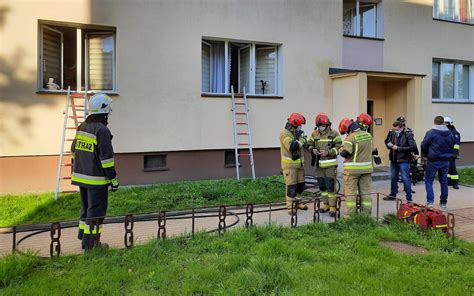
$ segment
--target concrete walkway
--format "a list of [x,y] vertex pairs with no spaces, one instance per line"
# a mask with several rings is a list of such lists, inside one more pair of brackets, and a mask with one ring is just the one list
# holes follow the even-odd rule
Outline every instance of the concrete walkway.
[[[461,186],[459,190],[449,189],[448,210],[456,215],[455,236],[474,242],[474,188]],[[36,252],[42,256],[49,257],[50,244],[51,240],[49,230],[27,238],[16,247],[23,252],[29,250]],[[135,221],[133,231],[135,245],[143,244],[157,237],[158,227],[157,220],[139,222]],[[269,213],[255,213],[253,217],[254,225],[263,225],[269,223],[290,226],[291,220],[284,206],[279,205],[280,210]],[[108,243],[112,248],[124,248],[124,236],[125,232],[123,223],[105,224],[102,235],[102,241]],[[80,247],[80,243],[77,239],[77,227],[63,228],[61,232],[61,254],[79,254],[83,252]],[[166,225],[167,237],[173,237],[191,233],[192,227],[191,215],[177,219],[168,219]],[[203,217],[195,220],[195,231],[208,231],[217,229],[219,222],[218,217]],[[245,207],[237,209],[230,209],[226,220],[227,225],[238,223],[233,227],[245,227]],[[0,254],[7,254],[11,252],[13,235],[0,232]],[[383,201],[380,195],[379,206],[379,217],[391,213],[395,213],[396,209],[395,201]],[[313,222],[313,203],[308,203],[309,211],[298,211],[298,226]],[[373,182],[372,192],[389,193],[390,182],[386,180]],[[413,197],[415,202],[425,204],[425,194],[424,183],[412,187],[416,192]],[[328,214],[321,214],[322,223],[328,223],[335,221]],[[377,194],[373,194],[373,216],[376,215]],[[16,238],[17,242],[33,233],[18,233]],[[439,184],[435,184],[435,193],[439,197]],[[270,205],[253,210],[256,211],[269,209]],[[240,213],[239,218],[229,213]],[[214,213],[218,213],[218,208],[214,208]],[[344,213],[345,207],[343,202],[342,210]]]

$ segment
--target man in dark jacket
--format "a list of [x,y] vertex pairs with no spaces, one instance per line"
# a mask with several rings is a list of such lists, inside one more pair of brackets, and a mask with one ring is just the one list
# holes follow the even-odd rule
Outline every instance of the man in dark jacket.
[[444,119],[441,115],[434,118],[434,127],[426,133],[421,145],[421,150],[422,156],[426,157],[428,161],[427,161],[425,177],[425,186],[427,194],[427,207],[433,207],[434,203],[434,198],[433,183],[435,175],[437,172],[441,187],[440,206],[442,209],[446,209],[448,194],[448,183],[447,178],[449,166],[449,161],[453,156],[454,138],[452,134],[444,124]]
[[448,181],[448,185],[453,187],[455,189],[459,189],[458,182],[459,184],[459,175],[458,175],[455,161],[459,155],[459,153],[461,138],[460,134],[455,128],[453,120],[449,117],[444,117],[445,124],[452,133],[454,137],[453,156],[449,161]]
[[111,111],[111,107],[112,99],[104,94],[95,94],[89,101],[89,114],[84,122],[80,124],[71,148],[73,153],[74,165],[73,163],[72,184],[80,187],[81,207],[78,238],[82,241],[82,248],[88,250],[98,246],[107,246],[100,243],[100,238],[102,230],[102,224],[107,211],[108,191],[108,187],[111,186],[114,192],[119,186],[116,176],[113,147],[111,142],[112,136],[107,126],[108,122],[108,115]]
[[406,194],[406,198],[408,202],[412,202],[412,194],[410,174],[409,175],[410,167],[411,155],[417,151],[417,146],[412,131],[404,127],[403,123],[399,121],[395,121],[393,124],[393,128],[388,134],[385,140],[386,147],[389,149],[389,157],[391,164],[391,188],[390,195],[384,198],[384,200],[395,200],[398,189],[398,177],[400,173],[404,184],[404,190]]

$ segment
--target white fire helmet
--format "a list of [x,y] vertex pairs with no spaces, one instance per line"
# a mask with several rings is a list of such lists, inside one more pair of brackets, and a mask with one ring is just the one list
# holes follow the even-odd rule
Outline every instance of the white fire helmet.
[[95,114],[107,114],[111,113],[112,109],[111,108],[112,100],[108,95],[101,93],[99,93],[94,95],[89,99],[88,114],[88,115]]

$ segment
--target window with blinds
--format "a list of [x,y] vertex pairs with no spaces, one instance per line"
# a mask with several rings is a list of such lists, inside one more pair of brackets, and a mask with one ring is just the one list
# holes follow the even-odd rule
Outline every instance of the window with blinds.
[[255,86],[255,94],[276,94],[276,72],[277,56],[275,47],[267,47],[263,48],[256,48],[256,63]]
[[115,48],[114,35],[110,33],[100,33],[96,34],[87,34],[88,54],[88,67],[89,89],[92,90],[113,90],[114,72],[114,50]]
[[38,40],[40,47],[40,51],[38,55],[38,90],[43,91],[52,91],[65,90],[69,87],[74,91],[94,90],[99,91],[116,91],[115,78],[115,28],[103,26],[68,24],[63,22],[41,21],[39,25],[40,33]]
[[202,56],[201,61],[202,65],[201,78],[202,86],[201,84],[202,90],[202,92],[210,92],[211,86],[211,44],[203,41],[202,44]]
[[243,93],[244,86],[247,93],[250,91],[250,67],[251,69],[250,62],[251,62],[250,57],[250,46],[245,46],[247,47],[240,48],[239,51],[239,93]]
[[246,94],[255,95],[260,95],[277,96],[281,95],[282,88],[281,65],[278,61],[281,54],[280,45],[265,43],[251,43],[247,41],[222,41],[221,38],[214,40],[208,38],[202,39],[201,56],[201,88],[203,95],[214,94],[229,94],[232,88],[235,93],[243,94],[245,88]]
[[[49,27],[43,26],[42,31],[42,52],[41,57],[42,65],[42,87],[46,89],[48,88],[48,83],[52,82],[62,88],[62,61],[63,53],[62,49],[63,39],[63,34],[59,31]],[[53,87],[50,83],[50,89],[53,89]],[[54,87],[56,90],[58,89]]]

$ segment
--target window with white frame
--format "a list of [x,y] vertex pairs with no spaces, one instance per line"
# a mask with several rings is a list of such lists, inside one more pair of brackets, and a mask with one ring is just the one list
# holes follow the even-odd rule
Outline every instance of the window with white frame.
[[378,38],[383,38],[383,4],[381,0],[343,0],[343,35]]
[[432,98],[442,100],[474,100],[474,63],[434,60],[432,64]]
[[457,22],[474,24],[474,0],[434,0],[433,5],[433,17],[439,19]]
[[203,93],[224,94],[230,94],[233,87],[234,93],[243,93],[245,88],[246,94],[261,95],[281,95],[281,81],[278,61],[279,45],[268,45],[244,42],[202,39],[201,72],[201,90]]
[[82,26],[75,24],[48,22],[44,23],[40,22],[39,33],[39,53],[38,58],[39,62],[38,73],[38,89],[44,91],[57,91],[66,90],[69,86],[72,90],[79,91],[89,90],[94,91],[107,91],[114,92],[116,89],[115,80],[115,29],[110,27],[92,26]]

